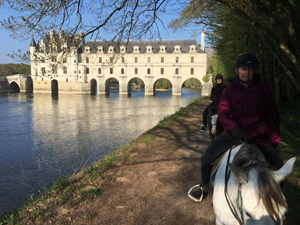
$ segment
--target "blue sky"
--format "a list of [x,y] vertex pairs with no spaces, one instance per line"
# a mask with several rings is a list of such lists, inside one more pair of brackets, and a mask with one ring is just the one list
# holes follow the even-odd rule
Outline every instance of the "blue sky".
[[[17,40],[10,37],[11,33],[7,31],[0,27],[1,39],[1,43],[0,60],[0,64],[11,63],[22,63],[6,55],[13,54],[11,53],[20,51],[21,50],[22,54],[29,50],[31,39],[25,40]],[[162,39],[196,39],[199,44],[200,44],[200,35],[194,36],[193,33],[192,29],[190,29],[183,31],[179,31],[175,33],[174,33],[170,30],[167,27],[168,31],[162,28],[160,30]],[[0,20],[2,20],[7,17],[11,15],[12,12],[0,6]],[[177,17],[179,15],[163,15],[162,18],[165,24],[165,26],[167,26],[171,20]],[[35,39],[37,42],[39,39],[37,36]],[[199,30],[201,29],[199,26]],[[88,40],[87,38],[86,41]]]

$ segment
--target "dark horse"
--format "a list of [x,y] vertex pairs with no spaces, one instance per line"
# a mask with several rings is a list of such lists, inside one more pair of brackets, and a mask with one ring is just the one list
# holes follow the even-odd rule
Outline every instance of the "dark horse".
[[208,128],[211,141],[212,142],[214,141],[216,137],[217,137],[222,133],[223,133],[224,128],[223,127],[218,121],[217,119],[218,115],[217,112],[218,104],[214,103],[211,103],[208,108],[209,112],[208,120]]

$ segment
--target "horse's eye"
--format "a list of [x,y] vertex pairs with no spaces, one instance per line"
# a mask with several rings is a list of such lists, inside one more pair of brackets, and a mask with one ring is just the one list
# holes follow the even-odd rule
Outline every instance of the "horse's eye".
[[247,216],[251,219],[253,219],[252,215],[246,211],[245,213],[246,215]]

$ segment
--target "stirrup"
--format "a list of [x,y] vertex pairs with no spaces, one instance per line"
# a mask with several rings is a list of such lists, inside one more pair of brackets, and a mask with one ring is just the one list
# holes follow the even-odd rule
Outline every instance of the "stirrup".
[[[188,197],[192,199],[194,201],[199,203],[200,202],[201,202],[204,196],[203,187],[200,186],[200,184],[196,184],[198,185],[195,185],[190,189],[188,193]],[[201,196],[198,198],[197,198],[193,196],[192,195],[192,191],[196,188],[197,188],[201,190]]]

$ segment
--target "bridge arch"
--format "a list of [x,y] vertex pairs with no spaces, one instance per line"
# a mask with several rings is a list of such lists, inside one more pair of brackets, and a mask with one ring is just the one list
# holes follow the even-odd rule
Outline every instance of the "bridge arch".
[[203,87],[203,85],[199,79],[194,77],[190,77],[184,80],[183,81],[181,85],[181,92],[182,94],[182,89],[183,87],[197,89],[202,89]]
[[132,87],[135,82],[135,87],[138,88],[144,89],[145,87],[145,81],[139,77],[134,77],[130,79],[127,84],[127,91],[129,96],[131,95]]
[[114,90],[119,90],[120,84],[119,86],[119,81],[118,79],[114,77],[109,77],[111,78],[106,79],[105,84],[105,95],[109,95],[111,89]]
[[153,95],[155,95],[157,90],[164,91],[171,91],[173,86],[172,82],[168,78],[164,78],[160,77],[161,78],[156,79],[153,85]]
[[20,87],[18,83],[14,81],[13,81],[9,83],[9,88],[8,86],[9,92],[20,92]]
[[54,80],[51,80],[51,93],[54,94],[58,94],[58,81],[56,79],[52,79]]
[[90,82],[90,91],[92,95],[96,95],[97,91],[97,83],[96,79],[91,79]]

